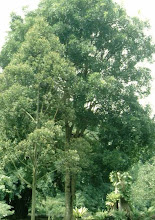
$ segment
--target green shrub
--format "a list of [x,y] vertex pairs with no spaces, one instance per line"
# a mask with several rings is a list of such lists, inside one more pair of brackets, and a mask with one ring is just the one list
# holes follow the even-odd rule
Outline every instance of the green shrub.
[[133,209],[131,215],[132,220],[140,220],[144,219],[144,213],[140,211],[137,209]]
[[75,218],[80,218],[84,216],[84,214],[85,216],[88,210],[87,208],[83,207],[79,208],[79,210],[76,206],[74,210],[73,209],[73,214]]
[[114,218],[116,220],[127,220],[126,212],[122,211],[117,211],[119,210],[115,211],[112,211],[111,214]]
[[113,208],[117,201],[119,201],[120,197],[120,194],[118,193],[112,192],[108,194],[106,200],[106,205],[108,209],[109,209]]
[[46,199],[41,199],[40,197],[40,203],[37,204],[37,213],[43,215],[41,214],[46,215],[53,218],[54,219],[60,218],[64,217],[65,209],[64,203],[65,204],[63,195],[60,194],[55,197],[46,197]]
[[0,202],[0,219],[4,218],[5,217],[13,214],[14,212],[15,211],[10,211],[11,207],[11,206],[8,205],[3,202]]
[[146,207],[143,211],[139,211],[138,209],[133,208],[132,211],[131,216],[132,220],[146,220],[155,219],[155,207],[151,207],[147,209]]
[[87,208],[85,207],[77,208],[76,206],[75,209],[73,211],[73,215],[75,218],[76,219],[80,218],[83,219],[88,219],[86,220],[90,219],[94,219],[93,218],[90,213],[89,213]]
[[95,220],[103,220],[108,216],[108,212],[106,211],[102,212],[104,211],[99,211],[95,214],[95,218],[94,216]]
[[94,219],[97,220],[114,220],[114,218],[111,214],[111,212],[106,211],[102,212],[104,211],[99,211],[95,214]]
[[94,219],[97,220],[127,220],[126,213],[124,211],[120,211],[116,210],[117,211],[108,211],[110,212],[106,211],[100,211],[96,213]]

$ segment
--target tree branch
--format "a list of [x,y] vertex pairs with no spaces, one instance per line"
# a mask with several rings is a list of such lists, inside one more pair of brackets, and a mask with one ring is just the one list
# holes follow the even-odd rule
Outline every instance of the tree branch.
[[[26,180],[18,173],[17,174],[17,175],[21,180],[32,188],[32,185]],[[16,171],[18,172],[18,169],[14,162],[12,158],[10,157],[12,163]],[[16,174],[15,173],[15,175],[16,175]]]
[[32,115],[24,109],[22,107],[22,109],[32,120],[32,121],[36,123],[36,122]]

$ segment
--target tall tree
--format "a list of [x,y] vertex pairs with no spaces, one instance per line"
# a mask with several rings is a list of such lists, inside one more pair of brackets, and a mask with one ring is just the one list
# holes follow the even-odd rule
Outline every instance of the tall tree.
[[[73,209],[75,189],[75,174],[73,164],[77,164],[77,169],[83,159],[83,152],[91,152],[90,147],[94,142],[92,137],[97,138],[97,143],[93,149],[95,154],[97,153],[99,159],[102,160],[101,156],[105,154],[109,156],[118,153],[120,161],[131,160],[134,150],[138,154],[142,148],[151,146],[150,137],[151,137],[149,116],[138,103],[138,99],[149,92],[149,83],[151,78],[149,69],[140,67],[139,63],[141,63],[145,60],[150,60],[155,49],[150,36],[145,35],[144,29],[148,28],[148,24],[137,19],[128,17],[123,9],[111,0],[62,0],[58,2],[55,0],[42,0],[38,9],[33,18],[38,15],[45,18],[47,22],[43,23],[38,20],[38,25],[29,30],[25,36],[22,44],[21,41],[16,54],[11,50],[12,55],[5,65],[4,59],[7,47],[3,48],[0,59],[2,67],[5,67],[3,81],[7,81],[4,87],[6,86],[5,92],[9,92],[17,83],[26,88],[31,106],[24,109],[21,114],[24,118],[29,119],[27,124],[28,128],[24,133],[24,123],[22,129],[19,123],[17,130],[12,131],[13,126],[17,126],[15,118],[10,117],[7,123],[3,122],[3,127],[10,125],[10,130],[6,129],[8,137],[14,142],[20,130],[20,141],[26,138],[36,128],[36,124],[31,119],[36,117],[37,107],[37,98],[39,93],[39,127],[43,126],[46,121],[50,119],[54,119],[55,123],[61,124],[65,138],[64,142],[64,146],[61,151],[65,157],[63,164],[65,164],[65,189],[66,207],[65,220],[73,220]],[[144,138],[144,126],[147,126],[147,133],[146,138]],[[145,124],[141,123],[144,115],[146,117]],[[10,114],[6,106],[5,113]],[[14,136],[8,136],[15,132]],[[53,33],[59,38],[55,38]],[[12,37],[10,36],[10,46]],[[18,45],[19,40],[15,40]],[[125,133],[127,138],[123,138]],[[61,43],[57,43],[59,39]],[[124,130],[120,130],[123,126]],[[118,133],[119,135],[115,142]]]
[[[1,131],[6,133],[6,138],[11,141],[10,148],[14,147],[14,152],[16,152],[19,160],[20,157],[20,163],[32,168],[32,184],[28,184],[32,186],[32,210],[31,219],[35,220],[35,204],[37,177],[41,169],[40,165],[52,160],[52,154],[56,151],[52,148],[58,146],[59,130],[56,118],[59,110],[60,111],[60,120],[63,114],[63,118],[67,117],[71,97],[69,92],[73,90],[75,71],[70,62],[63,59],[63,48],[60,44],[58,38],[53,35],[49,26],[44,20],[43,18],[36,19],[34,24],[26,34],[24,43],[22,43],[20,48],[6,68],[5,68],[3,76],[1,77],[2,87],[0,100],[1,104],[0,112],[3,119],[1,122]],[[14,167],[17,168],[16,163],[12,160]],[[32,163],[30,167],[29,159]],[[21,179],[28,183],[24,178]],[[9,150],[8,148],[8,154],[10,154]],[[17,162],[19,164],[18,159]]]
[[[39,13],[45,17],[52,28],[54,33],[59,37],[61,43],[65,45],[65,54],[74,64],[77,70],[78,86],[73,102],[75,111],[75,122],[66,129],[73,133],[71,137],[84,136],[90,131],[95,131],[99,137],[101,147],[99,152],[104,154],[104,158],[117,154],[119,157],[115,159],[118,169],[125,169],[120,165],[128,161],[129,166],[135,150],[137,155],[152,144],[151,139],[151,129],[155,125],[151,125],[148,113],[139,104],[139,98],[149,93],[149,84],[151,77],[149,68],[142,67],[138,64],[146,60],[150,61],[155,48],[152,42],[150,36],[145,35],[144,30],[149,27],[148,22],[142,22],[135,17],[131,18],[127,16],[126,12],[118,5],[112,1],[106,0],[101,1],[97,0],[71,0],[73,1],[63,0],[58,2],[54,0],[44,0],[40,2]],[[72,208],[71,204],[72,196],[68,193],[72,192],[71,187],[71,175],[70,173],[69,183],[66,183],[69,190],[65,192],[70,201],[66,199],[67,207]],[[72,219],[70,211],[66,209],[66,219]],[[144,138],[145,132],[143,128],[147,126],[147,137]],[[106,168],[106,162],[102,158],[105,170]],[[114,169],[114,164],[110,169]],[[143,122],[143,117],[146,118]],[[110,152],[113,148],[114,151]]]

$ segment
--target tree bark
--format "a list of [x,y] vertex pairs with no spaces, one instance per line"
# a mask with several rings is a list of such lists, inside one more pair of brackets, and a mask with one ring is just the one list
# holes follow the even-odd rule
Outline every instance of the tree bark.
[[[32,199],[31,214],[31,220],[35,220],[36,203],[36,194],[37,178],[37,145],[36,143],[34,147],[33,162],[33,168],[32,183]],[[37,104],[36,119],[36,129],[39,128],[39,107],[40,91],[38,86]]]
[[66,171],[65,176],[65,220],[71,220],[72,218],[72,210],[71,195],[71,182],[70,175],[69,171]]
[[[65,218],[63,219],[68,220],[73,220],[73,209],[75,197],[75,176],[72,172],[69,164],[67,165],[66,163],[65,180]],[[69,147],[72,134],[73,124],[70,128],[68,121],[66,119],[65,124],[66,142],[66,146],[67,146],[66,150],[68,150],[68,146]]]
[[73,209],[75,197],[75,175],[73,175],[69,172],[71,171],[66,171],[65,176],[65,220],[72,220],[74,219],[73,214]]
[[36,176],[36,169],[35,165],[33,169],[33,173],[32,188],[32,199],[31,214],[31,220],[35,220],[35,216],[36,202],[36,181],[37,183]]

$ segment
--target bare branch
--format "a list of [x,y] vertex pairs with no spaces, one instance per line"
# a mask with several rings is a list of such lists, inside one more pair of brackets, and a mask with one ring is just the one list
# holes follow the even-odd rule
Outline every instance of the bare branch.
[[32,120],[32,121],[36,123],[36,122],[32,115],[24,109],[22,107],[22,109]]
[[54,122],[59,109],[57,107],[57,109],[54,116]]

